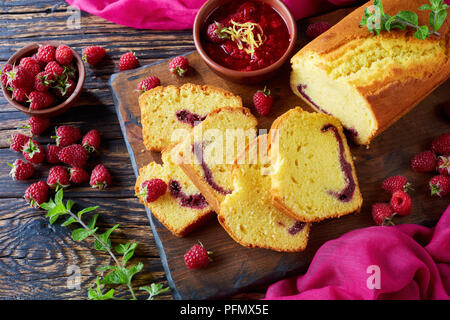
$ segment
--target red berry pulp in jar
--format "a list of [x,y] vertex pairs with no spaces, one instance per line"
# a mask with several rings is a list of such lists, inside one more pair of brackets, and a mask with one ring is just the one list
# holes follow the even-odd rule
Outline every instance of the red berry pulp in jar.
[[219,64],[227,68],[240,71],[251,71],[261,69],[269,66],[281,58],[286,51],[290,43],[290,36],[288,28],[281,15],[271,6],[261,1],[249,1],[243,2],[234,0],[219,7],[212,12],[206,21],[205,26],[202,32],[202,40],[204,48],[209,57]]

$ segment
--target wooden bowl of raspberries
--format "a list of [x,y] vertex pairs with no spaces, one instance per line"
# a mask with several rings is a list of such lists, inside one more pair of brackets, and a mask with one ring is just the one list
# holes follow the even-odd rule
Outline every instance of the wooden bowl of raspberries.
[[7,64],[3,65],[1,72],[1,80],[3,93],[8,102],[17,109],[30,116],[44,117],[48,118],[62,114],[72,106],[80,95],[85,79],[85,69],[83,61],[79,54],[67,45],[55,42],[45,42],[27,45],[10,57]]

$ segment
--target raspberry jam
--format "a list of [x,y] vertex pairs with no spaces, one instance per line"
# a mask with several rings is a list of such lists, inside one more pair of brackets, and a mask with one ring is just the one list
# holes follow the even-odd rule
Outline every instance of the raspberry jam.
[[251,71],[261,69],[269,66],[281,58],[288,48],[290,41],[290,36],[286,23],[278,12],[271,6],[261,1],[249,1],[243,2],[234,0],[223,5],[214,10],[208,18],[205,24],[205,28],[202,32],[202,40],[204,48],[209,57],[219,64],[227,68],[240,71]]

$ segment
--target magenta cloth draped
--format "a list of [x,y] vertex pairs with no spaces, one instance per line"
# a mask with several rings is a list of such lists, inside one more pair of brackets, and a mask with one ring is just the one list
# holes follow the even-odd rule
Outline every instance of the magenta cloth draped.
[[[66,0],[67,3],[82,10],[119,24],[140,29],[188,29],[192,27],[195,16],[198,10],[206,0]],[[333,7],[333,5],[346,5],[355,1],[349,0],[284,0],[292,12],[295,18],[298,19],[317,14]]]
[[[328,241],[317,251],[306,273],[300,276],[279,281],[268,288],[265,299],[300,299],[304,300],[321,299],[429,299],[450,300],[450,205],[434,228],[411,224],[385,227],[376,226],[357,230],[348,233],[335,240]],[[379,282],[377,287],[374,276],[378,267]]]

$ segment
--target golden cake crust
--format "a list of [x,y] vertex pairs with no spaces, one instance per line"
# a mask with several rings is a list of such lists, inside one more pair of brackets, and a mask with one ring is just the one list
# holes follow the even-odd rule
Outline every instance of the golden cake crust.
[[[209,85],[199,85],[188,83],[178,87],[173,85],[165,86],[159,86],[145,92],[139,98],[139,104],[141,112],[141,117],[143,141],[146,149],[153,151],[160,151],[177,142],[170,140],[172,132],[177,129],[185,129],[190,131],[193,126],[176,120],[175,113],[177,111],[176,104],[172,101],[166,104],[171,107],[170,112],[174,112],[170,115],[163,114],[169,111],[160,109],[153,111],[147,107],[147,102],[153,98],[157,98],[164,99],[165,96],[174,97],[179,100],[184,99],[189,107],[188,111],[194,112],[197,109],[201,109],[199,115],[204,116],[212,111],[224,106],[237,107],[242,107],[242,99],[227,90]],[[210,105],[200,105],[199,101],[187,103],[195,98],[211,96],[212,94],[216,95],[216,101]],[[164,125],[164,129],[162,132],[158,126],[160,124]]]
[[[280,190],[272,185],[271,191],[273,204],[275,207],[294,219],[304,222],[312,223],[321,221],[330,218],[336,218],[359,211],[362,205],[362,196],[360,190],[355,168],[350,150],[347,143],[346,138],[343,132],[343,127],[337,119],[328,115],[320,113],[312,113],[312,115],[319,117],[328,118],[328,122],[334,125],[337,129],[343,141],[343,145],[345,150],[345,157],[351,166],[352,173],[355,185],[355,188],[353,196],[357,201],[352,207],[347,210],[328,212],[323,216],[314,216],[307,213],[297,212],[293,210],[283,200]],[[270,155],[272,160],[272,164],[274,164],[274,159],[277,157],[275,149],[272,142],[279,138],[279,130],[282,130],[283,123],[296,113],[308,113],[308,112],[299,107],[295,107],[282,115],[275,120],[272,125],[269,132],[270,142],[269,140]],[[280,141],[278,142],[281,144],[284,142]]]
[[[355,89],[368,104],[375,119],[377,128],[364,144],[369,144],[372,139],[398,120],[415,106],[437,87],[448,79],[450,75],[450,58],[449,54],[450,44],[449,19],[447,18],[439,30],[440,36],[431,35],[429,39],[423,40],[416,39],[413,35],[415,31],[409,28],[405,31],[395,29],[390,32],[381,31],[380,35],[371,34],[366,27],[358,27],[364,12],[362,11],[372,3],[371,0],[351,13],[334,26],[301,49],[291,60],[293,64],[304,55],[314,53],[331,61],[334,59],[340,48],[353,41],[375,38],[381,42],[393,39],[413,44],[433,43],[445,47],[444,57],[434,63],[425,65],[413,64],[406,69],[402,69],[393,67],[389,70],[389,74],[381,81],[374,81],[370,83],[361,85],[354,84]],[[384,12],[392,15],[403,10],[409,10],[417,13],[419,20],[419,25],[428,25],[429,11],[422,11],[417,9],[425,2],[421,0],[383,0]],[[302,96],[297,93],[296,83],[291,82],[292,90],[304,100],[314,110],[320,111]],[[417,77],[417,73],[423,76]]]

